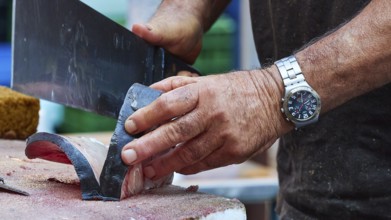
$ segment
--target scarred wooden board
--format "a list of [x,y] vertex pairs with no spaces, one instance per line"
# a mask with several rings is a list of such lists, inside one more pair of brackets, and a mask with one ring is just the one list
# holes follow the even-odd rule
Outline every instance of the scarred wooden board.
[[244,204],[237,200],[201,193],[175,186],[151,190],[140,195],[117,202],[89,201],[82,201],[79,182],[73,166],[50,162],[38,159],[30,160],[24,156],[25,142],[19,141],[0,140],[0,177],[4,178],[6,184],[28,192],[30,196],[23,196],[6,192],[0,190],[0,215],[2,219],[100,219],[246,219]]

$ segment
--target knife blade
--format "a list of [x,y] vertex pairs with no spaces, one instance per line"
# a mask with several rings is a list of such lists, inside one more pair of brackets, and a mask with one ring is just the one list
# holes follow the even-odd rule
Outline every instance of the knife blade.
[[13,193],[22,195],[26,196],[30,196],[28,195],[30,194],[22,190],[10,186],[5,183],[3,178],[0,177],[0,191],[4,191]]
[[78,0],[14,0],[13,7],[12,58],[12,88],[23,93],[72,107],[112,117],[117,118],[127,91],[132,84],[137,83],[147,85],[173,75],[182,70],[199,73],[194,69],[163,49],[149,44],[128,30],[104,16]]

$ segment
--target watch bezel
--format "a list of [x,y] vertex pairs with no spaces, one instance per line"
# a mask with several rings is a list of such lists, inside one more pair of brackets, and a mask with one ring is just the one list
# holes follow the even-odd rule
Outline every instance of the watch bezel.
[[[308,86],[300,86],[294,88],[287,91],[284,97],[283,104],[283,111],[286,117],[289,121],[291,121],[296,124],[305,123],[309,122],[313,120],[317,120],[318,117],[320,112],[321,107],[321,103],[320,98],[317,92],[310,87]],[[305,119],[299,119],[293,116],[288,110],[288,101],[291,96],[295,93],[300,91],[306,91],[311,93],[316,100],[317,101],[317,105],[315,111],[315,113],[311,116]]]

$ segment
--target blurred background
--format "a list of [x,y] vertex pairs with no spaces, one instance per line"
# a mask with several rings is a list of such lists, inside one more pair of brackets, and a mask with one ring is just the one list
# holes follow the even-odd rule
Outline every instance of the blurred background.
[[[194,65],[203,74],[225,73],[233,70],[250,69],[260,67],[253,42],[248,1],[233,0],[223,14],[204,37],[202,52]],[[40,118],[38,131],[57,133],[77,133],[110,132],[114,130],[116,119],[109,118],[59,105],[45,100],[41,100]],[[230,190],[216,193],[231,197],[240,197],[241,201],[245,203],[248,214],[248,219],[276,219],[273,209],[274,202],[278,186],[276,177],[274,172],[273,176],[265,181],[233,181],[229,187],[234,183],[234,190],[239,188],[243,191],[235,190],[236,194]],[[114,1],[92,0],[81,0],[96,10],[118,23],[129,29],[133,24],[147,21],[153,14],[161,0],[118,0]],[[11,87],[11,42],[12,20],[12,0],[0,0],[0,85]],[[205,179],[219,177],[226,183],[226,179],[238,174],[243,176],[243,168],[233,167],[230,171],[219,170],[201,174],[200,177]],[[272,173],[275,166],[274,158],[275,146],[266,154],[262,154],[252,159],[257,163],[272,169]],[[247,165],[244,175],[248,177],[270,175],[270,171],[259,171],[258,167]],[[215,182],[216,186],[212,184],[211,188],[221,190],[223,182]],[[184,178],[177,174],[176,180],[179,185]],[[194,178],[190,176],[185,184],[190,183]],[[205,187],[206,191],[214,193],[214,191]],[[255,192],[255,190],[264,190],[264,192]],[[243,193],[238,196],[238,192]]]

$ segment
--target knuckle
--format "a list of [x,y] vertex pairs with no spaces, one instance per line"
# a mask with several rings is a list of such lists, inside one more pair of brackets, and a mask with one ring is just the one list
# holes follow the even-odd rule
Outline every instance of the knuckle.
[[189,119],[192,123],[191,124],[193,125],[193,129],[197,129],[199,131],[197,132],[202,132],[206,124],[206,118],[200,111],[196,112],[191,115],[189,115]]
[[192,134],[194,130],[194,127],[191,120],[190,121],[186,120],[184,120],[178,119],[174,124],[173,128],[176,133],[182,136],[190,136],[190,134]]
[[163,176],[174,171],[173,168],[172,164],[167,160],[165,159],[159,159],[152,162],[152,166],[154,167],[156,174],[160,174],[158,175]]
[[163,93],[156,101],[156,110],[163,113],[163,114],[170,115],[170,116],[174,114],[175,111],[174,110],[172,107],[173,105],[171,103],[171,99],[169,95],[166,94],[168,93]]
[[179,151],[178,152],[178,158],[182,164],[190,165],[193,164],[201,158],[197,152],[198,151],[193,151],[189,148],[185,147],[181,147],[183,148]]
[[155,146],[151,143],[147,144],[139,143],[141,144],[137,146],[143,146],[141,147],[137,147],[133,149],[136,150],[137,154],[137,159],[139,160],[143,160],[149,158],[155,154],[153,146]]
[[171,146],[173,146],[179,143],[183,138],[183,134],[180,132],[178,132],[178,128],[176,127],[174,123],[170,123],[165,129],[162,136],[162,141]]
[[200,129],[197,121],[180,118],[176,120],[175,120],[168,124],[165,128],[164,134],[163,136],[165,141],[170,144],[175,145],[179,143],[187,140],[199,133],[201,129]]
[[213,160],[209,159],[210,160],[205,160],[204,163],[204,168],[205,166],[204,170],[207,170],[219,167],[219,162],[217,160]]
[[195,107],[196,104],[198,100],[197,96],[195,92],[191,87],[185,86],[172,91],[172,94],[178,98],[175,100],[181,107],[187,111],[188,111]]
[[231,149],[226,152],[226,157],[231,161],[234,163],[239,163],[243,162],[247,159],[248,155],[246,151],[241,149],[238,147]]
[[204,171],[204,169],[202,169],[197,166],[190,166],[186,167],[176,172],[184,175],[189,175],[198,173],[199,172]]
[[213,155],[213,156],[208,158],[203,161],[203,170],[208,170],[217,168],[233,164],[233,163],[232,159],[226,158],[224,154],[219,154],[221,155]]
[[155,168],[157,171],[161,173],[163,169],[164,170],[172,168],[172,162],[171,164],[170,160],[164,159],[157,159],[155,163],[156,164],[158,164],[158,166],[155,166]]
[[225,153],[227,158],[236,158],[241,157],[242,151],[236,148],[229,148],[231,149],[226,149],[226,152]]
[[184,77],[178,77],[174,79],[170,82],[172,83],[172,88],[178,88],[183,86],[186,85],[188,81],[186,77],[190,76],[191,74],[190,72],[186,71],[181,71],[181,72],[177,74]]

